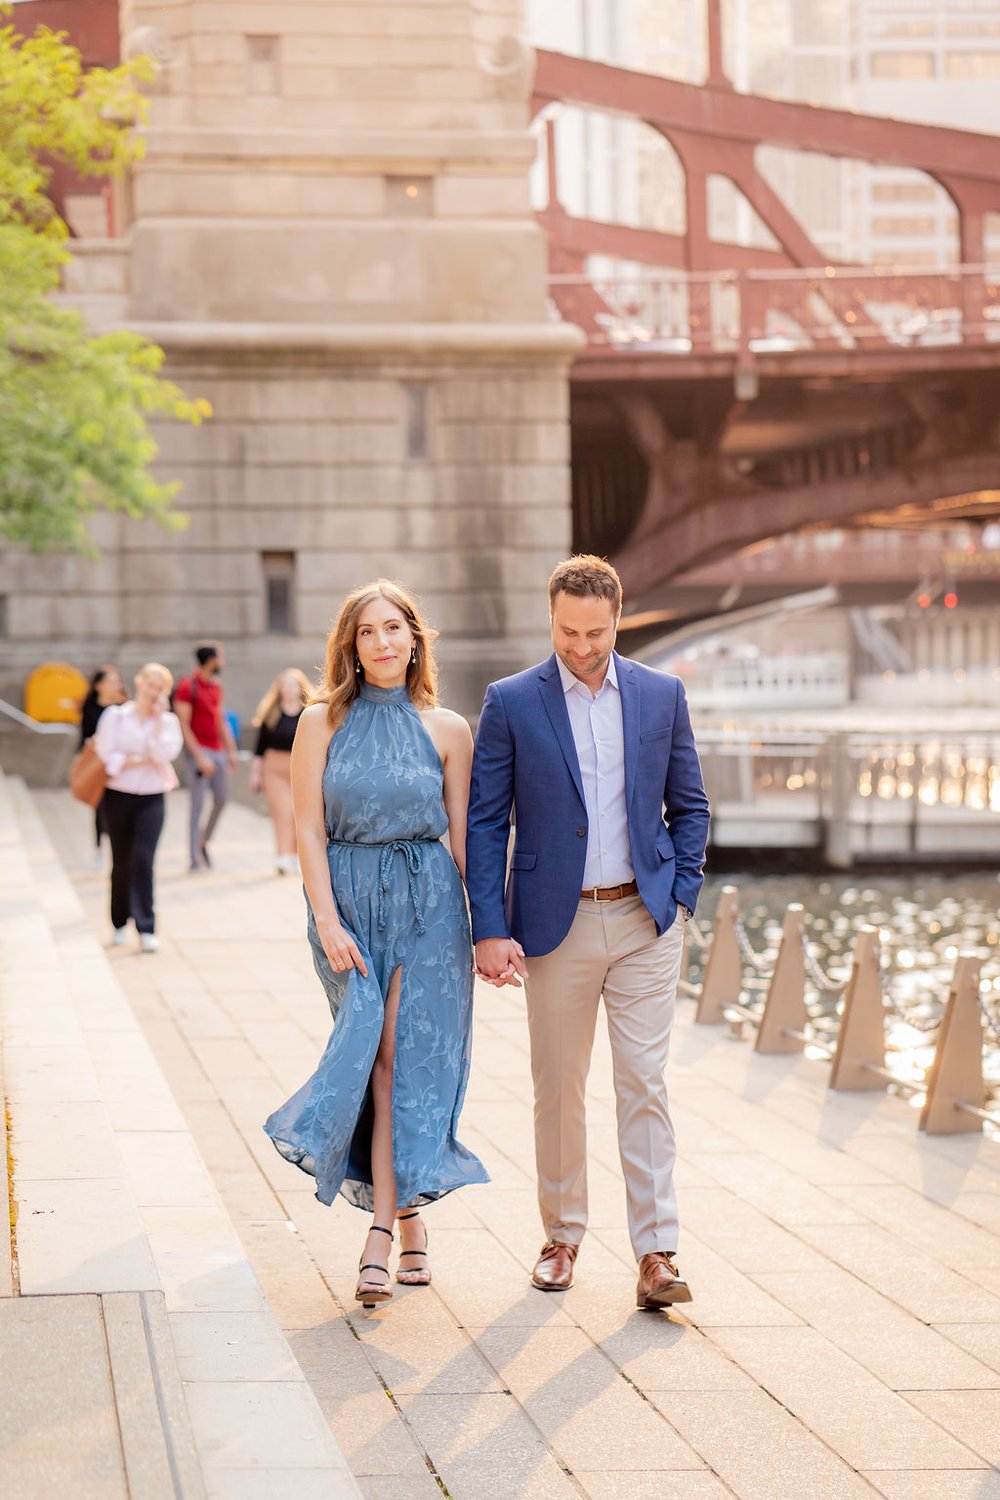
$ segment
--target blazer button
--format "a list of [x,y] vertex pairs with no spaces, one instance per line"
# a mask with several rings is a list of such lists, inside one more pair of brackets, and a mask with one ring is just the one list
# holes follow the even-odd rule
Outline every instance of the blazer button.
[[586,827],[579,827],[577,830],[577,836],[582,838],[586,836]]

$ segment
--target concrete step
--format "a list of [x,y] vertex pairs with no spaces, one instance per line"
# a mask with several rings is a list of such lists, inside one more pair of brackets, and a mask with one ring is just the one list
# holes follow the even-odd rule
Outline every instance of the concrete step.
[[[91,1377],[93,1423],[116,1426],[122,1495],[194,1499],[245,1493],[247,1470],[266,1470],[279,1488],[308,1473],[309,1495],[355,1500],[359,1491],[264,1296],[190,1133],[22,783],[0,777],[0,1013],[17,1223],[14,1242],[19,1285],[10,1276],[0,1348],[4,1368],[24,1368],[21,1396],[6,1413],[23,1434],[16,1496],[115,1494],[94,1486],[93,1454],[108,1447],[74,1441],[75,1424],[58,1427],[66,1443],[52,1442],[53,1381],[65,1381],[65,1410],[73,1410],[82,1371],[104,1361],[104,1377]],[[41,1449],[30,1438],[45,1431],[61,1482],[42,1486]],[[141,1477],[169,1472],[173,1489]],[[46,1378],[32,1379],[35,1363],[48,1369]]]

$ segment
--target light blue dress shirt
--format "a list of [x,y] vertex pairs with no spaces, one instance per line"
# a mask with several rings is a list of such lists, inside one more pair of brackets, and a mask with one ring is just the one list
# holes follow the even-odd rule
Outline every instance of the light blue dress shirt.
[[620,693],[613,656],[610,658],[604,680],[596,695],[556,657],[580,768],[588,820],[588,836],[583,888],[614,886],[634,879],[626,810],[623,725]]

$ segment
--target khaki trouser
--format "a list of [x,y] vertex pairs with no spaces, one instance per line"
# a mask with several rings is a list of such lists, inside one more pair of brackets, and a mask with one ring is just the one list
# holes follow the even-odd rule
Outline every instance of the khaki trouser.
[[664,1079],[683,944],[683,926],[680,916],[668,932],[657,938],[654,923],[637,895],[614,902],[581,901],[568,935],[552,953],[527,959],[526,995],[535,1104],[535,1135],[539,1204],[546,1237],[570,1244],[580,1243],[587,1225],[587,1166],[585,1092],[600,998],[603,993],[612,1054],[620,1155],[626,1186],[629,1233],[637,1260],[648,1252],[677,1250],[678,1224],[673,1178],[676,1150]]

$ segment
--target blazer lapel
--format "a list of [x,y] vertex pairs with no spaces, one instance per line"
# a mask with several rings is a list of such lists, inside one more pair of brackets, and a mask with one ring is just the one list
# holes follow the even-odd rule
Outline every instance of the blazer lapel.
[[585,805],[585,800],[579,763],[565,700],[561,678],[554,653],[539,671],[539,686],[542,700],[566,763],[581,801]]
[[630,807],[635,784],[639,747],[639,690],[636,675],[629,660],[620,657],[616,651],[614,657],[622,708],[626,808]]

